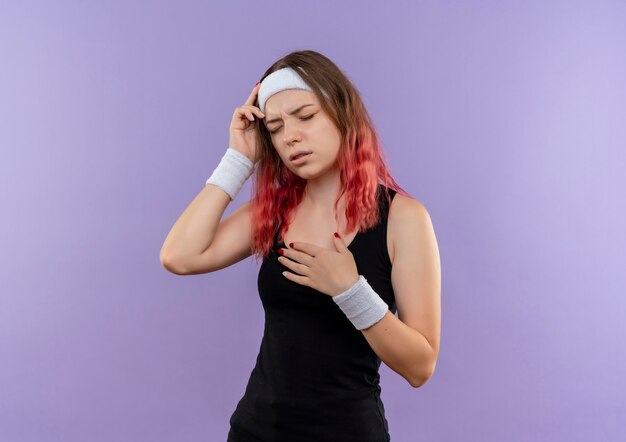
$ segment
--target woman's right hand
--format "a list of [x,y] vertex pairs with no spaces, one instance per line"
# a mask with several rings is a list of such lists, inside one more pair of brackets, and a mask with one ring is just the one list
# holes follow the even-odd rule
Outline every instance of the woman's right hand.
[[246,101],[242,106],[235,109],[230,126],[230,130],[229,147],[233,148],[247,157],[254,163],[258,160],[257,143],[257,124],[261,124],[260,119],[266,117],[259,108],[253,105],[257,95],[260,83],[254,86],[254,88]]

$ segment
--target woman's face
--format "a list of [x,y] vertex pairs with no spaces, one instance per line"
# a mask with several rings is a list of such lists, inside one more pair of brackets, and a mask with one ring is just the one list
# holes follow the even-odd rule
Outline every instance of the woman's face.
[[[273,145],[283,162],[292,172],[305,179],[314,178],[323,174],[336,166],[336,162],[341,142],[341,136],[340,132],[328,115],[321,107],[315,94],[309,91],[292,89],[279,92],[273,95],[266,101],[264,122],[270,134]],[[292,153],[300,150],[311,152],[300,164],[294,164],[290,157]]]

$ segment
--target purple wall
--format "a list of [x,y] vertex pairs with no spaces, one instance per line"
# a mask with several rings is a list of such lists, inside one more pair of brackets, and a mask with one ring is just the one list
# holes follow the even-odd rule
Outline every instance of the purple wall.
[[[217,273],[184,277],[169,274],[159,263],[159,250],[171,226],[201,188],[227,148],[229,119],[271,62],[294,49],[313,49],[328,55],[348,74],[362,94],[380,132],[392,171],[399,183],[428,208],[436,230],[442,261],[442,337],[437,372],[427,384],[417,390],[383,364],[381,385],[392,441],[622,441],[626,409],[625,298],[626,132],[626,5],[619,1],[286,2],[8,1],[0,2],[0,241],[0,440],[16,442],[224,441],[229,420],[254,364],[262,334],[263,314],[256,287],[258,267],[252,258]],[[226,215],[251,196],[248,182]]]

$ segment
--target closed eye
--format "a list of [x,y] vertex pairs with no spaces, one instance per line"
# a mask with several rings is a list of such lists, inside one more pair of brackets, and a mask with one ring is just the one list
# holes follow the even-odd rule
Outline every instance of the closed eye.
[[[304,121],[312,119],[315,114],[313,114],[307,117],[304,117],[298,118],[302,121]],[[273,130],[268,133],[273,134],[277,132],[278,132],[279,128],[280,129],[282,128],[280,127],[276,129]]]

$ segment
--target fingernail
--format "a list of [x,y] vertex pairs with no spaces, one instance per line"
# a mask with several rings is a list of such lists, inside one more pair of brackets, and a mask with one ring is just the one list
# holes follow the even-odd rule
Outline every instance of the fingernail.
[[289,245],[290,248],[293,248],[293,244],[295,243],[291,242]]
[[284,254],[283,249],[282,248],[278,250],[278,253],[282,255]]
[[255,87],[261,83],[259,82],[258,81],[255,85]]
[[334,232],[334,236],[338,238],[340,237],[338,233],[339,232]]

